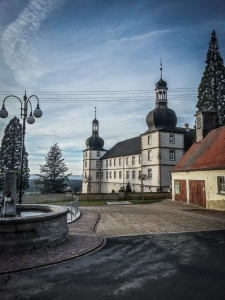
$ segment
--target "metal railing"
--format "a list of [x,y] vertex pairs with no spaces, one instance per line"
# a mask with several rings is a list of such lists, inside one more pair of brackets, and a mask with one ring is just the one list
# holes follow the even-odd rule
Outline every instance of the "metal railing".
[[68,197],[67,198],[67,199],[71,197],[72,198],[71,201],[67,201],[70,203],[66,203],[66,206],[68,209],[69,210],[67,214],[67,223],[70,223],[77,219],[79,217],[80,213],[78,208],[79,204],[79,198],[75,196],[70,195],[72,196]]

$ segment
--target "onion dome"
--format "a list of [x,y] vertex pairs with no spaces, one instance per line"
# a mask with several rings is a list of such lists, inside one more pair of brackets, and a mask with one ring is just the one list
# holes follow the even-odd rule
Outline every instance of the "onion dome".
[[171,109],[167,107],[167,82],[162,79],[162,62],[160,68],[161,73],[161,77],[160,79],[156,84],[156,89],[155,87],[156,95],[156,108],[149,112],[146,118],[146,122],[148,127],[150,131],[167,128],[172,128],[176,127],[177,123],[177,117],[175,112]]
[[103,148],[104,144],[104,140],[100,137],[98,133],[99,131],[99,123],[97,119],[96,118],[96,107],[95,110],[95,118],[92,122],[92,136],[87,139],[86,142],[87,149],[92,150],[104,150]]
[[146,118],[147,127],[148,126],[150,131],[157,129],[172,128],[176,127],[177,123],[177,118],[176,114],[172,109],[168,108],[166,103],[160,103],[162,104],[158,104],[155,109],[149,112]]

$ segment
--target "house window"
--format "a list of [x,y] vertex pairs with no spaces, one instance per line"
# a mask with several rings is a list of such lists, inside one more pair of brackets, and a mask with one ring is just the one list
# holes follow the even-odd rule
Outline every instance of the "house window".
[[129,171],[126,171],[126,179],[129,179]]
[[132,156],[132,165],[136,164],[135,163],[135,156]]
[[174,134],[170,134],[169,137],[169,142],[170,144],[174,144],[175,142],[175,135]]
[[126,157],[126,165],[130,164],[129,163],[129,157]]
[[116,171],[114,171],[114,179],[116,179]]
[[100,177],[100,172],[96,172],[96,179],[99,179]]
[[85,161],[85,169],[87,166],[87,161]]
[[108,179],[108,170],[106,173],[106,179]]
[[97,151],[97,157],[100,157],[100,151]]
[[110,166],[112,166],[112,160],[110,158],[110,162],[109,160],[110,163]]
[[152,136],[150,134],[148,137],[148,143],[149,145],[152,144]]
[[110,174],[110,180],[112,177],[112,172],[110,170],[109,176]]
[[217,187],[218,193],[225,193],[225,176],[217,176]]
[[119,179],[122,179],[122,171],[119,171]]
[[119,158],[119,165],[122,166],[122,158]]
[[136,177],[136,173],[134,169],[132,172],[132,179],[135,179]]
[[100,161],[98,159],[96,162],[96,167],[99,168],[100,166]]
[[141,164],[141,155],[139,155],[139,164]]
[[152,169],[148,169],[148,179],[151,180],[152,178]]
[[148,160],[151,161],[152,159],[152,150],[149,150],[148,153]]
[[114,166],[116,166],[116,159],[114,159]]
[[169,160],[174,161],[175,159],[175,150],[169,150]]
[[108,167],[108,160],[106,160],[106,167]]
[[141,169],[140,171],[139,169],[139,179],[142,173]]
[[86,155],[87,158],[87,151],[85,155]]

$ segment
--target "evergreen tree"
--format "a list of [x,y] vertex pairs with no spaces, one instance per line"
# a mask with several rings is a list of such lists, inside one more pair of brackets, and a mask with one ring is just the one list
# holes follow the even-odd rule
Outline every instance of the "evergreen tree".
[[48,193],[60,193],[65,186],[67,186],[66,181],[69,181],[69,176],[72,174],[69,174],[65,175],[65,172],[69,170],[68,169],[65,164],[64,159],[62,156],[62,151],[58,145],[57,143],[52,146],[48,152],[46,157],[45,158],[46,162],[44,165],[40,165],[40,175],[36,174],[38,175],[41,182],[44,186],[43,191],[41,192]]
[[223,59],[220,54],[218,41],[216,35],[215,31],[213,30],[210,41],[205,63],[206,63],[205,71],[204,72],[200,83],[198,89],[198,101],[196,106],[199,111],[211,108],[217,112],[216,119],[216,127],[225,125],[225,69]]
[[[4,187],[3,186],[4,180],[4,173],[7,171],[17,171],[17,189],[19,190],[20,171],[21,163],[21,159],[22,137],[22,126],[18,118],[14,117],[9,123],[6,127],[4,133],[3,138],[1,143],[0,162],[0,188]],[[30,171],[28,165],[28,154],[24,148],[23,170],[22,189],[25,190],[29,187],[29,183]]]
[[132,192],[130,182],[128,182],[126,186],[126,192]]

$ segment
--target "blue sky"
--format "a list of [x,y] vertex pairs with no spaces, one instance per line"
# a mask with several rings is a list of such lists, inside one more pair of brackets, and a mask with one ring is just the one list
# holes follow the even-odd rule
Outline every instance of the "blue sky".
[[[50,147],[58,142],[70,172],[77,175],[82,174],[82,152],[85,148],[85,141],[91,134],[91,124],[94,117],[94,107],[97,106],[97,118],[100,124],[100,136],[105,140],[105,149],[109,149],[117,142],[139,135],[147,130],[146,119],[147,113],[155,107],[155,83],[160,79],[160,58],[163,64],[163,78],[168,84],[168,106],[176,111],[179,127],[189,122],[190,128],[194,126],[194,115],[196,111],[197,91],[205,66],[205,60],[212,29],[216,31],[222,57],[225,59],[225,3],[221,0],[188,1],[176,0],[107,0],[0,0],[0,105],[6,96],[12,94],[22,98],[26,89],[28,96],[35,94],[39,98],[43,116],[32,125],[27,124],[25,141],[29,157],[29,165],[31,173],[39,173],[39,165],[45,163],[45,157]],[[11,99],[5,103],[9,114],[8,119],[0,119],[0,139],[5,128],[11,118],[20,113],[19,101]],[[31,104],[36,105],[34,96]]]

